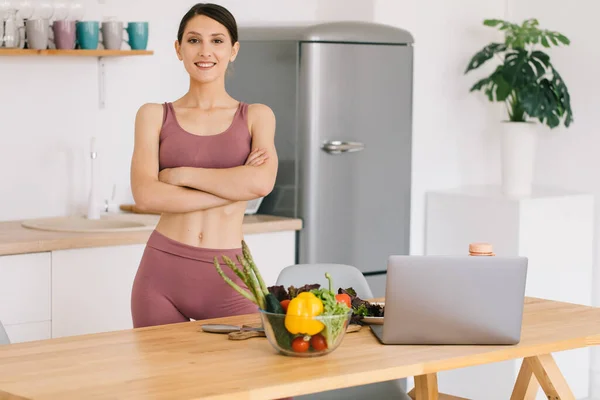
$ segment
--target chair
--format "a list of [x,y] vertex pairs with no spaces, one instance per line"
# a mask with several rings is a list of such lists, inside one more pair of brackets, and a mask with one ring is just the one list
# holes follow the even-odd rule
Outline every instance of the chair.
[[363,274],[356,267],[342,264],[325,263],[321,264],[299,264],[288,266],[281,271],[278,277],[276,285],[283,285],[286,289],[292,285],[296,287],[302,286],[306,284],[312,284],[317,283],[326,288],[329,288],[329,282],[325,276],[326,271],[331,273],[334,290],[337,293],[338,288],[347,288],[352,287],[356,292],[358,297],[362,299],[367,299],[374,298],[371,289]]
[[[326,271],[330,273],[332,277],[334,292],[340,288],[353,288],[361,299],[368,299],[373,298],[372,290],[364,276],[356,267],[342,264],[323,263],[321,264],[298,264],[289,266],[283,269],[277,278],[276,285],[283,285],[286,289],[291,285],[298,287],[308,284],[318,283],[323,287],[329,287],[329,283],[325,275]],[[406,379],[395,380],[317,393],[311,395],[295,396],[293,400],[325,400],[358,399],[381,400],[393,399],[402,400],[412,400],[406,393]]]
[[9,344],[10,344],[10,341],[8,336],[3,326],[1,320],[0,322],[0,345]]

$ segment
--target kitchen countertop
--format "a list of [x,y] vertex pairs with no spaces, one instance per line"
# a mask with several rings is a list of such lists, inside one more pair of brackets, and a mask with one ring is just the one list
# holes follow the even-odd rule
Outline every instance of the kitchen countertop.
[[[0,222],[0,255],[20,254],[80,248],[126,245],[137,244],[145,244],[153,229],[133,231],[92,233],[46,231],[26,228],[21,225],[21,220]],[[302,229],[302,221],[299,219],[259,214],[244,216],[243,234],[253,234]],[[159,215],[137,214],[130,214],[133,219],[143,219],[158,222]]]

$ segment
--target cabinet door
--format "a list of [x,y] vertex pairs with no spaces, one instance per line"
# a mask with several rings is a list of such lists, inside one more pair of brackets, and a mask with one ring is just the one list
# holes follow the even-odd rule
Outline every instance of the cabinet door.
[[12,325],[7,325],[5,328],[11,344],[18,343],[40,340],[51,339],[51,321],[49,321],[27,323]]
[[52,255],[52,338],[57,337],[129,329],[133,327],[130,308],[131,288],[145,245],[135,245],[117,246],[56,251]]
[[47,321],[51,319],[50,299],[51,287],[50,275],[51,265],[50,253],[32,253],[15,255],[0,256],[0,320],[5,326],[26,323]]
[[278,232],[255,234],[245,235],[245,240],[251,251],[255,263],[259,269],[267,286],[274,285],[281,270],[286,267],[295,263],[296,251],[296,231],[283,231]]

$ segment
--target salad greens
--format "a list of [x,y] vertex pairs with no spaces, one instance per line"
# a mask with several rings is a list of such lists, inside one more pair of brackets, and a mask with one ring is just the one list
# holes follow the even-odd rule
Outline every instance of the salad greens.
[[329,289],[313,289],[310,291],[323,301],[324,310],[323,315],[325,318],[319,320],[326,326],[322,333],[326,340],[328,347],[332,345],[340,334],[346,327],[346,319],[342,318],[327,318],[327,316],[336,315],[346,315],[351,312],[351,309],[344,303],[337,301],[333,288],[331,276],[328,272],[326,276],[329,281]]
[[[333,303],[335,296],[330,296],[325,292],[334,293],[329,290],[321,289],[320,284],[310,284],[299,287],[290,286],[287,290],[282,285],[272,286],[268,287],[269,292],[273,294],[279,301],[292,299],[302,292],[307,291],[311,291],[316,294],[321,293],[323,294],[316,295],[324,302],[325,312],[339,313],[340,310],[329,309],[326,307],[340,307],[339,303]],[[354,289],[351,287],[346,289],[342,288],[338,288],[338,294],[346,294],[350,296],[353,314],[350,323],[353,324],[362,324],[362,317],[384,317],[384,307],[379,304],[372,303],[359,297]]]

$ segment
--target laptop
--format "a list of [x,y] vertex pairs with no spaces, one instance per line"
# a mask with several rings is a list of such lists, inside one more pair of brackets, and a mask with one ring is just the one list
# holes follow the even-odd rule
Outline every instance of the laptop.
[[384,323],[380,325],[369,325],[372,331],[382,344],[431,345],[503,345],[515,344],[520,341],[528,261],[527,257],[473,256],[403,256],[395,255],[388,258],[384,316]]

